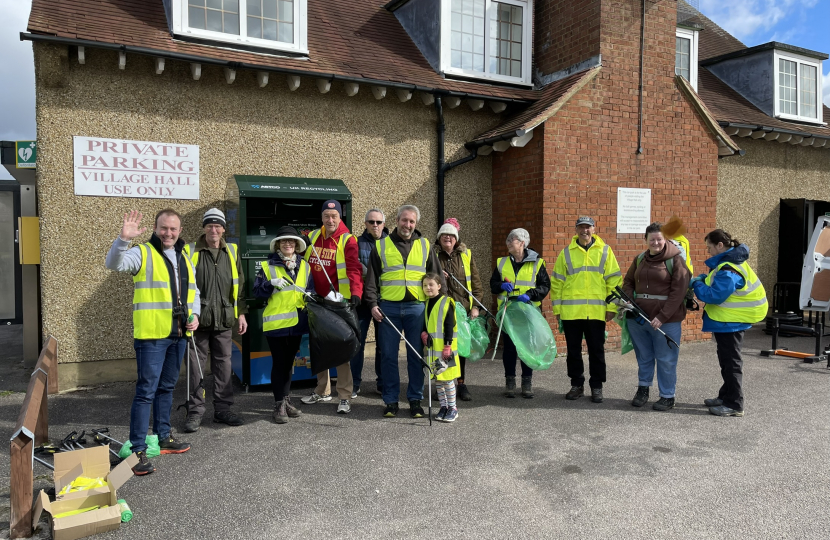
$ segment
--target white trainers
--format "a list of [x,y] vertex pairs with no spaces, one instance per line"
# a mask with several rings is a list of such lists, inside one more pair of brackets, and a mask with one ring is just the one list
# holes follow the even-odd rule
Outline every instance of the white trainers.
[[350,404],[349,400],[340,400],[340,403],[337,409],[337,413],[340,414],[348,414],[350,411]]
[[306,404],[312,404],[320,402],[324,402],[331,401],[332,399],[331,395],[322,395],[324,396],[319,395],[313,392],[309,396],[302,398],[301,401]]

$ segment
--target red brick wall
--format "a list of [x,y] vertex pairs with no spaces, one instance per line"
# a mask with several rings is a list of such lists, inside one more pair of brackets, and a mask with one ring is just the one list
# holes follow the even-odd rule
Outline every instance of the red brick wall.
[[[612,247],[624,274],[638,253],[646,248],[641,234],[616,234],[617,187],[648,188],[652,189],[651,216],[654,221],[664,221],[676,212],[687,226],[696,273],[704,272],[706,255],[702,237],[715,226],[717,180],[717,144],[674,83],[676,1],[672,0],[647,1],[643,111],[643,154],[637,154],[640,0],[603,0],[601,36],[603,67],[598,76],[578,93],[552,118],[545,123],[543,133],[534,130],[534,139],[522,152],[512,148],[494,159],[493,205],[519,181],[520,163],[535,163],[527,153],[542,151],[544,193],[532,203],[541,208],[543,239],[541,243],[542,254],[552,269],[557,256],[573,236],[576,217],[585,214],[593,216],[597,222],[597,234]],[[684,325],[684,340],[699,340],[708,336],[700,332],[700,314],[690,314]],[[609,347],[619,346],[619,328],[612,323],[609,328]],[[497,236],[508,224],[494,223],[494,242],[503,242],[503,234]],[[524,208],[521,215],[536,215],[537,209]],[[552,321],[550,306],[546,302],[543,313]],[[560,350],[565,348],[563,336],[557,334]],[[532,243],[539,248],[538,234]]]
[[537,0],[535,4],[534,25],[534,67],[544,74],[553,73],[600,54],[600,0]]

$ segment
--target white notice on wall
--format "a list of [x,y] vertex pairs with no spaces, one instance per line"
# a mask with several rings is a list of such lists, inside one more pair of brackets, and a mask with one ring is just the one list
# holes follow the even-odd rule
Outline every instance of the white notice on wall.
[[650,214],[651,206],[651,189],[623,188],[618,188],[617,215],[617,234],[630,233],[644,234],[646,228],[651,222]]
[[200,196],[199,187],[199,149],[197,145],[109,139],[74,136],[74,183],[76,195],[153,198],[198,200]]

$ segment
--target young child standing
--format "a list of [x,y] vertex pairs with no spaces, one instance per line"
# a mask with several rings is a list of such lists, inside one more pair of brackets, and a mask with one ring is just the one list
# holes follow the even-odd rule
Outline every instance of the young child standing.
[[428,272],[422,279],[422,286],[427,299],[425,314],[425,329],[421,335],[426,351],[426,361],[433,367],[437,393],[441,406],[434,419],[445,422],[454,422],[458,416],[455,379],[460,377],[460,365],[457,348],[457,341],[453,338],[457,333],[454,300],[442,294],[439,275]]

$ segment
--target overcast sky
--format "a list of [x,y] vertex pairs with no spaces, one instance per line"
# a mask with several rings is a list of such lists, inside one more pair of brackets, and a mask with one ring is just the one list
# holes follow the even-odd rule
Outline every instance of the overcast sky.
[[[830,54],[830,0],[699,0],[699,10],[746,44],[752,46],[771,41],[779,41]],[[34,74],[31,42],[19,41],[19,33],[26,30],[31,0],[0,0],[0,50],[2,54],[0,61],[0,95],[2,99],[0,118],[0,140],[27,140],[36,138],[35,118]],[[823,79],[823,102],[830,107],[830,61],[824,61]],[[0,168],[0,179],[11,179],[4,167]],[[159,2],[163,0],[143,0]],[[384,1],[378,0],[380,6]]]

